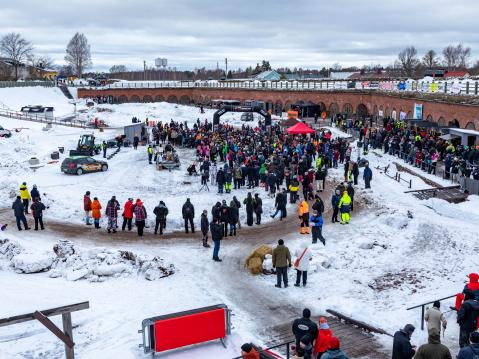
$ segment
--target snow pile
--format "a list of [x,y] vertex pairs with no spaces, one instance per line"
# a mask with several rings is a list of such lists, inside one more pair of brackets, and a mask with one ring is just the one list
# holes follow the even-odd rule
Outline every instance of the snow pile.
[[161,258],[137,255],[129,251],[116,250],[101,248],[96,248],[85,251],[80,250],[74,243],[67,240],[60,240],[53,248],[53,252],[41,253],[32,253],[25,250],[18,244],[7,239],[0,240],[0,259],[7,263],[16,273],[30,273],[49,272],[51,278],[62,277],[70,281],[85,279],[91,282],[102,282],[111,277],[127,277],[136,274],[150,281],[169,276],[175,273],[175,267],[171,264],[167,265]]

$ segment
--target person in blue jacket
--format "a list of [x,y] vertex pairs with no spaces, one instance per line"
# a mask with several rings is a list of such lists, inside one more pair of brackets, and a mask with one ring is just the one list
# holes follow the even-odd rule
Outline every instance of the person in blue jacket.
[[339,222],[338,218],[337,218],[339,211],[340,194],[340,190],[338,189],[336,189],[334,194],[333,195],[331,200],[333,211],[332,219],[332,223]]
[[369,162],[366,162],[364,171],[363,176],[364,182],[365,180],[365,187],[366,189],[371,188],[370,185],[370,183],[372,179],[372,171],[369,166]]
[[313,215],[310,216],[310,221],[312,228],[312,242],[313,244],[317,243],[318,238],[325,246],[325,239],[322,235],[322,227],[324,222],[322,217],[320,213],[317,210],[313,211]]

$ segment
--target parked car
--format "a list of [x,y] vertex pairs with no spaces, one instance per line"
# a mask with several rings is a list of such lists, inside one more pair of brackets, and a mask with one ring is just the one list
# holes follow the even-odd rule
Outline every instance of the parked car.
[[254,119],[253,113],[249,112],[246,112],[241,115],[241,121],[245,121],[250,122],[248,121],[253,121]]
[[11,137],[11,131],[8,130],[3,128],[4,127],[0,126],[0,137]]
[[64,160],[61,165],[61,171],[67,174],[75,174],[80,175],[91,172],[103,171],[103,172],[108,170],[108,166],[107,162],[98,160],[88,156],[72,156],[74,157],[69,157]]

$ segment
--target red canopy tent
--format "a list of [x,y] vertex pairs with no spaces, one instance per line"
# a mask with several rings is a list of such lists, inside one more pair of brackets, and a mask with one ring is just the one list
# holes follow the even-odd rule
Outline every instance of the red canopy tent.
[[300,122],[295,125],[287,129],[288,134],[313,134],[316,132],[308,126],[302,122]]

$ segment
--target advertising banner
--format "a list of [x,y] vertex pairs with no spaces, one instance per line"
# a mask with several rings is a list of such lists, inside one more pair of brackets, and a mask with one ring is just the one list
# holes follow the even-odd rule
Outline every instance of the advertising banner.
[[422,119],[422,116],[423,106],[424,105],[415,103],[414,105],[413,118],[416,119]]

